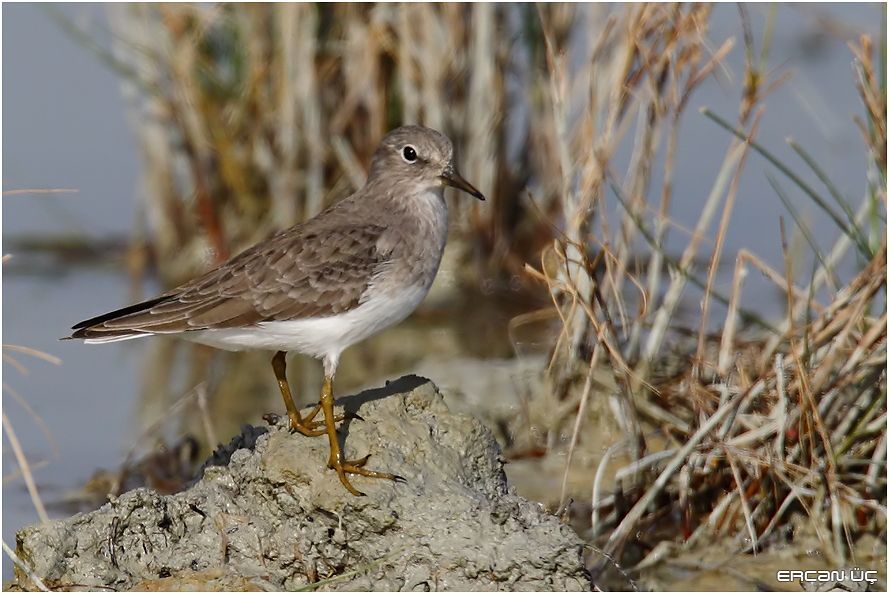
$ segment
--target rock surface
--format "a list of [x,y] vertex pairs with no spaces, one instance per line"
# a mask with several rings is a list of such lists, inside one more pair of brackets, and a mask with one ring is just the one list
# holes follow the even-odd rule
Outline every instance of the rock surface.
[[[282,422],[270,427],[249,427],[206,462],[202,478],[186,491],[165,497],[143,488],[131,491],[95,511],[18,532],[17,553],[50,588],[76,587],[151,590],[278,590],[283,589],[360,590],[588,590],[591,585],[582,562],[582,542],[573,531],[533,503],[508,492],[498,447],[490,432],[471,417],[451,413],[430,381],[411,376],[337,402],[348,411],[359,413],[366,421],[347,420],[341,432],[349,458],[372,454],[367,467],[405,476],[406,484],[354,476],[351,482],[368,496],[355,498],[343,489],[335,473],[324,467],[328,454],[327,439],[291,435]],[[19,587],[33,587],[25,574],[17,573]]]

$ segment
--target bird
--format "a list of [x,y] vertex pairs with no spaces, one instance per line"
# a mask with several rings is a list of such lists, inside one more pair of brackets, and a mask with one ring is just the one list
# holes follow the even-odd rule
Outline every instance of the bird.
[[[423,300],[436,276],[447,240],[448,208],[444,195],[446,186],[455,188],[483,201],[484,195],[457,172],[452,142],[440,131],[417,125],[406,125],[386,133],[373,155],[365,185],[306,221],[280,231],[194,279],[150,299],[79,322],[65,339],[80,339],[87,343],[106,343],[168,334],[231,351],[258,349],[274,352],[271,363],[289,420],[289,430],[309,437],[328,436],[329,444],[328,468],[335,470],[343,486],[356,497],[364,494],[351,484],[350,475],[404,481],[400,476],[365,468],[369,456],[348,461],[338,442],[336,426],[346,415],[334,416],[333,380],[343,350],[406,318]],[[286,376],[286,353],[295,351],[321,360],[324,372],[318,405],[304,417],[296,408]]]

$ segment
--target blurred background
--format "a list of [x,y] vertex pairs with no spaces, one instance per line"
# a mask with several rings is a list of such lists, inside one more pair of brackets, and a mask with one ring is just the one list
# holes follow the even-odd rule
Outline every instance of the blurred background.
[[[592,546],[603,548],[649,587],[727,587],[682,555],[715,541],[714,565],[741,553],[797,542],[802,566],[847,563],[885,567],[885,173],[885,8],[880,5],[274,5],[15,5],[3,6],[3,327],[4,359],[3,540],[10,545],[23,525],[96,507],[111,494],[144,484],[168,493],[184,488],[208,452],[269,411],[284,412],[266,353],[228,354],[166,338],[99,346],[57,341],[72,324],[186,281],[273,232],[312,216],[362,185],[371,154],[389,128],[418,122],[445,132],[456,145],[461,171],[490,201],[452,200],[452,232],[441,271],[427,300],[410,319],[346,352],[336,378],[341,396],[413,372],[439,384],[450,407],[476,415],[491,426],[508,457],[507,475],[520,492],[564,516]],[[288,373],[302,404],[317,400],[321,364],[295,356]],[[591,551],[589,563],[614,587],[628,587],[625,575]],[[736,404],[743,397],[737,423],[697,432]],[[733,577],[746,589],[769,561]],[[650,483],[676,461],[657,493]],[[801,530],[809,522],[825,522],[825,532]],[[701,443],[693,455],[679,447],[695,438]],[[677,547],[663,564],[662,543]]]

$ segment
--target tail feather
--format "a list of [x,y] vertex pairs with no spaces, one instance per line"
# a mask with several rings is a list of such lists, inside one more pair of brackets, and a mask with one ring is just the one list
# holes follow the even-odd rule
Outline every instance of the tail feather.
[[61,339],[81,339],[92,343],[111,342],[136,338],[152,334],[137,329],[119,328],[107,328],[104,323],[147,310],[174,297],[166,295],[132,305],[85,320],[72,326],[73,333],[69,336]]
[[[123,341],[151,336],[151,333],[134,333],[126,335],[119,335],[88,338],[83,339],[85,344],[100,344]],[[74,337],[66,337],[61,340],[66,340]]]

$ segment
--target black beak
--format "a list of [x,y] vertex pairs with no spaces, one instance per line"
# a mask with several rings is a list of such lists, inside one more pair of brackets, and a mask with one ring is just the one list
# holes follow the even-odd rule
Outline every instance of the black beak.
[[454,168],[450,163],[440,177],[444,184],[461,190],[469,194],[482,201],[486,200],[485,199],[484,195],[471,184],[462,177]]

